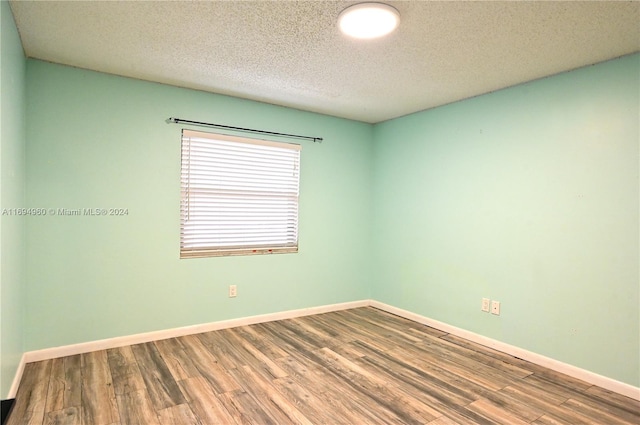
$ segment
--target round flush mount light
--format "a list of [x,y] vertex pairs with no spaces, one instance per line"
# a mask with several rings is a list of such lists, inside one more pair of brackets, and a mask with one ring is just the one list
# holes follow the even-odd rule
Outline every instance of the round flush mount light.
[[390,33],[399,25],[400,17],[398,11],[394,8],[388,5],[380,3],[360,3],[347,8],[340,13],[338,21],[340,30],[345,34],[352,37],[362,39],[370,39],[384,36]]

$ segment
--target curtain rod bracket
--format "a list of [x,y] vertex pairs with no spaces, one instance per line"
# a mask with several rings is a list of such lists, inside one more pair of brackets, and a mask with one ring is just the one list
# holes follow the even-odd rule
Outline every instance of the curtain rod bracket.
[[173,117],[169,117],[164,121],[168,124],[174,123],[177,124],[181,123],[200,126],[231,130],[261,134],[291,138],[298,139],[310,140],[316,143],[322,143],[323,139],[320,137],[306,136],[291,134],[275,132],[238,127],[202,122],[181,119]]

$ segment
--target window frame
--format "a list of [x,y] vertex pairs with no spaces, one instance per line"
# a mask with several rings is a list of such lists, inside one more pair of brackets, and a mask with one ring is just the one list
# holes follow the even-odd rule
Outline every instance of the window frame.
[[[301,145],[296,144],[183,129],[181,138],[180,205],[180,258],[200,258],[226,256],[286,253],[297,253],[299,243],[298,230]],[[254,238],[253,242],[240,245],[237,241]],[[225,244],[220,241],[225,239],[234,240],[234,243]],[[224,210],[232,205],[227,211],[233,210],[238,216]]]

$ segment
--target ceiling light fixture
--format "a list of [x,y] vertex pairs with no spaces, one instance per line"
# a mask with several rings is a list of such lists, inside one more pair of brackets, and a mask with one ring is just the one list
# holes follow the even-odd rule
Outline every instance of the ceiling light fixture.
[[362,39],[370,39],[380,37],[388,34],[394,30],[399,24],[400,16],[396,9],[388,5],[380,3],[360,3],[347,8],[340,13],[338,20],[340,30],[345,34],[352,37]]

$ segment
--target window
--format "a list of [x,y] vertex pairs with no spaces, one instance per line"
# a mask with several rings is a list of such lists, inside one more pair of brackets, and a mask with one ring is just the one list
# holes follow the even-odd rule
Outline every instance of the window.
[[182,131],[181,188],[181,215],[180,258],[298,252],[298,212],[300,145],[267,141],[186,130]]

